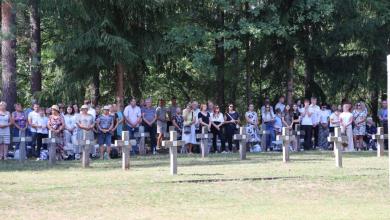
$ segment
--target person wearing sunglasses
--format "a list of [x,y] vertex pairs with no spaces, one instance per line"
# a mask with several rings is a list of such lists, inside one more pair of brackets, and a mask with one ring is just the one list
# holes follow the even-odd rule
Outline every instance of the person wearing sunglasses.
[[[232,151],[233,151],[233,137],[237,130],[238,130],[240,121],[239,118],[239,114],[236,112],[233,104],[229,104],[226,112],[224,120],[225,120],[225,137],[228,143],[228,147],[227,152]],[[238,145],[236,142],[236,149]]]

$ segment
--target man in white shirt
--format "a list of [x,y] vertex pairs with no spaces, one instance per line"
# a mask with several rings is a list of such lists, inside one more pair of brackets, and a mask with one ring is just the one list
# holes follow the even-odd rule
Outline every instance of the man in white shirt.
[[32,140],[31,144],[33,156],[38,157],[40,156],[40,149],[36,149],[37,145],[37,141],[38,133],[37,128],[38,130],[40,126],[39,125],[40,119],[41,117],[39,113],[40,108],[39,104],[36,104],[36,102],[33,106],[33,111],[28,114],[28,122],[30,129]]
[[[129,135],[130,139],[134,138],[135,133],[139,131],[139,125],[141,124],[142,120],[142,113],[140,108],[136,104],[136,99],[132,98],[129,105],[125,108],[123,113],[125,121],[125,130],[129,131]],[[133,153],[137,153],[138,151],[137,146],[132,146],[133,150],[132,149]]]
[[312,120],[313,110],[314,109],[310,108],[310,101],[309,99],[305,99],[304,102],[304,107],[299,110],[301,114],[301,126],[304,131],[304,149],[307,150],[311,150],[312,148],[312,138],[313,122]]
[[314,143],[314,150],[317,146],[318,148],[318,140],[319,130],[320,116],[321,110],[319,106],[317,104],[317,99],[316,97],[312,97],[311,99],[311,103],[309,108],[310,108],[313,113],[312,116],[313,129]]
[[275,105],[275,112],[276,110],[276,109],[280,109],[283,114],[285,107],[285,96],[281,96],[279,99],[278,103]]

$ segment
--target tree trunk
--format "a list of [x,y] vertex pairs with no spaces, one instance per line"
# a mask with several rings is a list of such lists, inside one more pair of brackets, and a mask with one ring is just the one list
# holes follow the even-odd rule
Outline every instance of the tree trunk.
[[99,72],[96,72],[93,76],[91,86],[91,97],[93,105],[96,106],[99,104],[100,94],[100,85]]
[[294,101],[293,99],[294,91],[294,82],[293,78],[294,72],[294,58],[293,56],[289,56],[287,62],[288,67],[287,70],[287,93],[287,104],[292,105]]
[[314,73],[314,66],[310,58],[306,58],[308,59],[305,59],[305,79],[304,77],[305,98],[311,98],[313,95],[313,91]]
[[124,76],[125,68],[123,64],[121,63],[117,64],[116,65],[116,99],[117,105],[121,106],[119,107],[124,107]]
[[[215,40],[216,53],[215,54],[215,59],[217,67],[216,82],[216,86],[215,88],[217,89],[216,94],[217,95],[216,100],[217,103],[225,108],[224,84],[224,73],[225,57],[224,42],[224,38],[220,38]],[[217,16],[217,21],[218,27],[222,29],[224,25],[224,13],[222,10],[218,9]]]
[[1,26],[3,36],[2,41],[2,93],[3,99],[7,104],[7,110],[12,111],[14,110],[14,105],[17,101],[16,80],[16,23],[16,17],[14,5],[11,0],[3,0],[1,4],[2,16],[2,28]]
[[129,81],[131,88],[131,95],[137,99],[141,99],[142,98],[142,94],[141,89],[140,90],[141,84],[140,85],[141,77],[139,76],[143,74],[138,74],[139,72],[144,73],[144,69],[146,68],[143,61],[143,64],[138,67],[140,68],[133,68],[131,72],[128,73]]
[[252,78],[251,59],[250,44],[249,38],[247,38],[246,43],[246,55],[245,62],[246,74],[245,81],[246,99],[246,103],[248,107],[252,102],[252,90],[251,86]]
[[29,0],[30,16],[30,35],[31,39],[30,50],[30,61],[31,83],[31,94],[35,97],[37,92],[41,91],[42,87],[41,61],[41,34],[40,25],[39,4],[39,0]]

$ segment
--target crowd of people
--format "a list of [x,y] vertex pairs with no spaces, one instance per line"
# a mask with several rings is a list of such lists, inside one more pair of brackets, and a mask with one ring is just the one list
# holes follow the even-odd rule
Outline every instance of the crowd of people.
[[[348,102],[344,102],[340,105],[317,104],[317,98],[298,100],[291,105],[285,103],[285,97],[281,96],[273,107],[269,98],[265,99],[263,106],[257,111],[254,105],[250,104],[245,114],[239,114],[232,103],[228,104],[225,111],[211,101],[203,104],[193,101],[186,104],[183,109],[179,107],[175,97],[171,98],[171,103],[168,107],[164,99],[159,99],[156,107],[150,98],[138,101],[132,98],[124,109],[116,104],[93,107],[90,101],[86,100],[80,108],[76,105],[54,105],[49,108],[43,108],[37,103],[33,103],[31,108],[23,109],[22,104],[15,104],[15,111],[11,113],[6,110],[7,104],[0,101],[0,159],[5,160],[9,158],[9,152],[13,152],[16,158],[20,143],[11,144],[12,137],[31,136],[32,141],[26,145],[28,157],[42,159],[42,151],[48,151],[42,140],[50,134],[63,140],[57,144],[57,159],[80,159],[81,148],[78,144],[79,140],[97,140],[98,147],[95,153],[102,159],[110,157],[114,141],[121,139],[122,131],[128,131],[131,139],[135,139],[140,126],[144,126],[144,131],[149,133],[148,144],[148,153],[157,154],[170,126],[174,126],[185,146],[181,149],[182,153],[193,153],[197,151],[199,142],[195,135],[201,132],[203,127],[213,134],[210,149],[210,153],[228,153],[236,151],[238,146],[233,139],[234,134],[238,132],[240,126],[245,126],[249,139],[248,149],[255,151],[269,151],[277,149],[278,143],[275,139],[276,135],[280,135],[283,127],[293,130],[298,129],[303,131],[302,137],[292,141],[290,146],[292,151],[313,150],[330,150],[333,146],[326,140],[336,127],[340,127],[342,132],[348,137],[348,142],[345,146],[345,151],[366,150],[375,150],[375,141],[371,139],[371,135],[376,133],[376,124],[366,108],[364,102],[358,102],[354,105]],[[387,102],[383,100],[377,115],[387,134]],[[139,154],[138,144],[131,148],[131,154]],[[302,148],[300,142],[303,138]]]

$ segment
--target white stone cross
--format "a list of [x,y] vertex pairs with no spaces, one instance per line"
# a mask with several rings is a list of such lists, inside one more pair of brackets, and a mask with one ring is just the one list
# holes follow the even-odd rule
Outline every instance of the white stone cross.
[[20,131],[20,133],[19,137],[15,137],[11,140],[13,140],[13,143],[19,143],[19,160],[20,162],[24,162],[26,158],[26,142],[31,142],[32,140],[32,138],[30,137],[26,137],[24,131]]
[[377,140],[377,157],[380,157],[385,155],[384,148],[384,140],[389,138],[387,134],[384,134],[384,128],[382,127],[378,127],[377,130],[377,134],[373,134],[372,137],[372,139]]
[[95,140],[89,140],[87,136],[88,132],[84,130],[83,131],[83,138],[82,140],[78,140],[78,145],[82,147],[82,167],[85,168],[89,167],[90,163],[90,159],[89,157],[91,146],[93,146],[97,143],[96,142]]
[[49,165],[54,165],[56,162],[56,154],[57,144],[62,143],[63,141],[61,138],[53,137],[54,136],[52,131],[50,129],[49,132],[48,138],[45,138],[41,141],[44,143],[48,145],[49,149],[49,159],[48,161]]
[[341,134],[341,128],[337,127],[335,127],[334,130],[334,136],[330,135],[328,138],[328,141],[334,143],[334,152],[335,156],[336,164],[337,167],[342,168],[342,143],[344,143],[348,141],[348,140],[347,136]]
[[150,137],[150,136],[149,132],[145,132],[145,127],[143,126],[139,126],[139,130],[133,135],[137,138],[139,138],[139,151],[140,155],[144,155],[146,154],[145,143],[145,138]]
[[202,129],[202,133],[198,134],[197,133],[197,138],[201,139],[200,140],[201,152],[202,158],[208,157],[207,156],[209,152],[208,147],[208,143],[209,139],[213,138],[213,134],[209,133],[208,128],[209,127],[203,126]]
[[282,141],[283,158],[283,162],[285,163],[289,162],[289,147],[292,140],[293,142],[296,138],[292,133],[287,127],[283,127],[282,130],[282,135],[277,135],[276,139],[278,140],[276,141]]
[[177,140],[177,132],[175,131],[171,131],[170,134],[170,140],[168,141],[162,141],[162,146],[167,147],[169,147],[170,151],[170,171],[171,175],[176,175],[177,173],[177,147],[185,144],[185,142],[181,140]]
[[130,140],[129,137],[129,131],[122,131],[122,140],[115,140],[115,146],[121,146],[122,148],[122,169],[124,170],[128,170],[130,167],[130,147],[136,145],[136,140],[134,139]]
[[240,160],[245,160],[246,158],[246,150],[247,143],[249,139],[249,137],[246,133],[246,128],[244,127],[240,127],[240,131],[239,134],[235,134],[233,138],[234,140],[238,140],[239,142],[239,146]]

